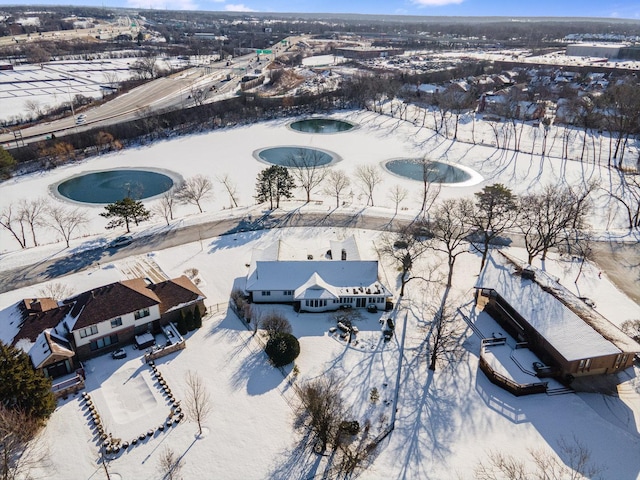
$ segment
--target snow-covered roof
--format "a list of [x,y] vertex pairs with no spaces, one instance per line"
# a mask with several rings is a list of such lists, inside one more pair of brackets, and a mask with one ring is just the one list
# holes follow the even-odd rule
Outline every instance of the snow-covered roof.
[[38,337],[29,351],[29,355],[35,368],[39,368],[53,355],[61,356],[70,358],[74,356],[75,354],[66,340],[56,335],[54,330],[50,329],[47,329],[38,335]]
[[346,260],[360,260],[361,258],[357,242],[354,236],[351,236],[343,240],[330,241],[330,247],[333,260],[341,260],[342,251],[344,250],[346,255]]
[[322,279],[315,271],[306,282],[295,290],[294,295],[294,300],[317,299],[335,299],[339,298],[339,290]]
[[347,296],[372,294],[389,295],[388,290],[378,281],[378,261],[342,261],[332,260],[320,261],[307,260],[303,261],[256,261],[256,268],[252,271],[247,279],[246,291],[269,290],[295,290],[307,283],[315,272],[327,284],[336,288],[333,292],[340,296]]
[[595,330],[554,296],[543,289],[539,282],[556,283],[543,272],[535,269],[536,281],[524,278],[516,274],[516,265],[507,261],[505,257],[501,259],[490,257],[476,284],[477,288],[493,289],[507,302],[568,361],[622,353],[620,349]]

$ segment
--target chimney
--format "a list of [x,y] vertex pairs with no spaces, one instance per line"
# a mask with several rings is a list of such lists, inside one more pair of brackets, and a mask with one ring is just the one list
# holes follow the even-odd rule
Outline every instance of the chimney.
[[30,310],[38,312],[42,312],[42,307],[41,303],[39,299],[33,299],[30,304],[29,306]]

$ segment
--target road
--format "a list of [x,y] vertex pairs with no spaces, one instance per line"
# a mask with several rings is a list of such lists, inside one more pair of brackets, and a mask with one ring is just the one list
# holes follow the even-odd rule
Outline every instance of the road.
[[[79,124],[77,118],[73,116],[49,122],[37,124],[20,130],[23,143],[41,140],[53,134],[59,137],[71,132],[76,132],[110,124],[128,121],[162,110],[181,109],[194,105],[191,95],[192,89],[202,89],[209,90],[213,85],[223,96],[229,88],[226,81],[227,75],[234,75],[234,72],[245,71],[255,62],[256,54],[250,54],[234,59],[232,64],[228,65],[224,62],[190,68],[179,73],[148,82],[99,106],[81,112],[86,116]],[[9,144],[15,141],[13,132],[0,133],[0,144]]]
[[[161,235],[140,237],[131,245],[115,250],[100,248],[85,251],[65,257],[47,260],[31,265],[25,265],[13,270],[0,271],[0,293],[35,284],[94,267],[98,262],[105,263],[135,255],[139,255],[180,245],[222,235],[276,228],[312,226],[317,227],[346,227],[385,231],[393,231],[409,222],[358,214],[352,215],[343,214],[285,213],[277,212],[271,215],[255,216],[246,216],[221,220],[170,230]],[[640,244],[599,242],[594,245],[595,261],[598,266],[616,286],[636,302],[640,304]],[[516,236],[511,236],[513,246],[523,246],[521,239]],[[474,275],[478,272],[468,272]]]

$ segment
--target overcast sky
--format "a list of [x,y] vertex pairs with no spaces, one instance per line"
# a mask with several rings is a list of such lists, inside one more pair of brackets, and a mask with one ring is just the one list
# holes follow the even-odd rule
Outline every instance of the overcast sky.
[[128,7],[162,9],[188,9],[195,10],[277,12],[355,13],[401,15],[446,16],[546,16],[591,17],[640,19],[640,0],[616,0],[612,1],[592,0],[539,0],[535,1],[493,0],[325,0],[41,0],[21,2],[14,0],[0,0],[0,5],[25,4],[43,5],[48,4],[101,6],[110,7]]

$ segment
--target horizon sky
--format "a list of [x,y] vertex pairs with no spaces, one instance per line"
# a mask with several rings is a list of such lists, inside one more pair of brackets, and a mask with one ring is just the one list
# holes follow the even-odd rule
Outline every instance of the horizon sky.
[[0,0],[0,7],[11,5],[69,5],[103,7],[116,7],[163,10],[188,10],[268,12],[323,13],[338,13],[433,16],[490,16],[513,17],[569,17],[614,18],[640,20],[640,1],[622,0],[604,3],[600,0],[570,0],[563,2],[552,0],[540,0],[536,2],[513,2],[509,0],[494,0],[490,2],[486,0],[394,0],[388,1],[354,0],[347,2],[336,0],[298,0],[294,2],[286,0],[60,0],[10,1]]

